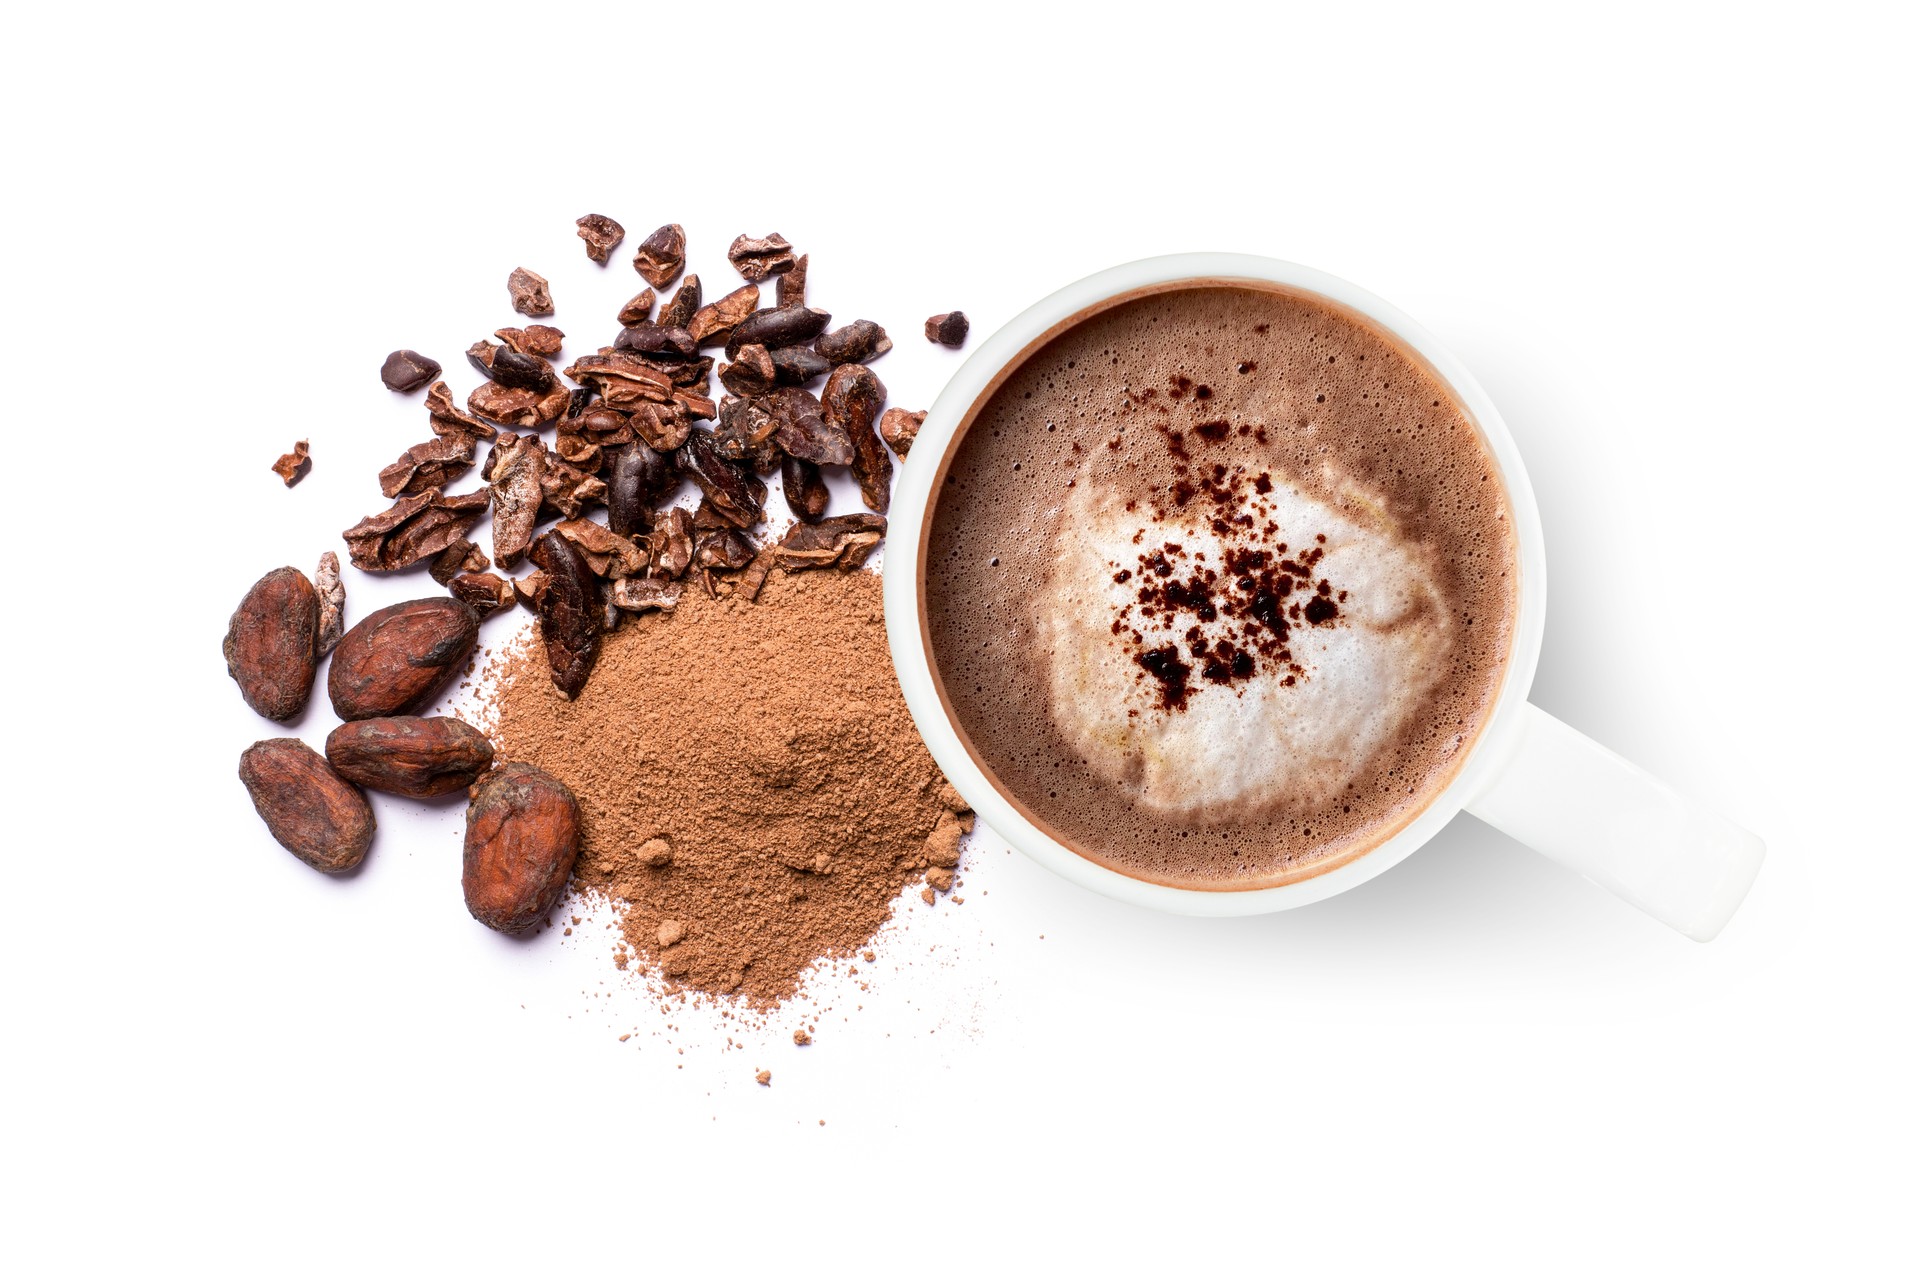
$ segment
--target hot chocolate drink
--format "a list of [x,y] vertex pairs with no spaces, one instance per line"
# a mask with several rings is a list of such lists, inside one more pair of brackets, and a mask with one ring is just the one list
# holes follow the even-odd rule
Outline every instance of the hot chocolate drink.
[[1117,299],[1069,321],[1031,348],[974,406],[944,460],[926,530],[921,597],[933,670],[964,742],[1003,793],[1060,843],[1130,876],[1191,888],[1238,889],[1285,882],[1329,869],[1376,846],[1414,817],[1451,777],[1495,702],[1517,608],[1516,550],[1498,469],[1467,413],[1425,362],[1371,322],[1319,296],[1277,287],[1189,281]]

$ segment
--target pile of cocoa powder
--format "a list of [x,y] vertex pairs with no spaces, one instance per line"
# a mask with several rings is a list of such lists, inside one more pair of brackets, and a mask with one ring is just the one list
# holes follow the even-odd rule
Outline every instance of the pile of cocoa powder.
[[580,803],[583,848],[574,868],[575,888],[602,892],[622,905],[624,946],[658,969],[668,989],[731,995],[763,1008],[794,994],[806,969],[820,959],[851,957],[886,923],[903,888],[920,878],[925,901],[954,886],[960,839],[973,820],[921,743],[899,692],[885,643],[879,576],[860,571],[774,575],[756,601],[689,590],[672,614],[641,616],[606,637],[592,680],[572,702],[555,691],[543,650],[529,638],[506,654],[490,699],[499,758],[531,762],[567,784]]

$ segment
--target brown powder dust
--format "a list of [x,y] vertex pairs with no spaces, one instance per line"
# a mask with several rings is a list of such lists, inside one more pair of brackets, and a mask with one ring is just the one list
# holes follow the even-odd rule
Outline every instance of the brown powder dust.
[[675,613],[641,616],[607,637],[593,679],[573,703],[557,695],[539,644],[523,644],[507,656],[497,692],[496,756],[536,764],[568,784],[583,814],[583,850],[574,872],[576,884],[624,902],[624,946],[656,966],[669,989],[735,995],[760,1008],[796,992],[801,974],[818,959],[852,957],[889,917],[902,888],[929,868],[951,867],[970,817],[925,750],[898,690],[885,642],[878,575],[854,572],[774,575],[756,602],[688,590]]

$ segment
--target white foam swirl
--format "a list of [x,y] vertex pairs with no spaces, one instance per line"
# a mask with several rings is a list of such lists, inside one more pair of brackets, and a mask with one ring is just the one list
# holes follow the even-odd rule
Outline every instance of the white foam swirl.
[[1276,476],[1272,493],[1242,505],[1280,526],[1271,542],[1310,547],[1325,534],[1324,555],[1316,570],[1346,591],[1338,619],[1326,626],[1294,626],[1288,644],[1304,674],[1288,685],[1285,665],[1263,660],[1253,677],[1224,686],[1194,676],[1183,711],[1161,706],[1160,687],[1134,659],[1142,649],[1170,643],[1182,648],[1192,616],[1142,620],[1137,609],[1124,615],[1143,642],[1111,629],[1137,595],[1139,582],[1115,583],[1116,569],[1135,565],[1142,550],[1172,540],[1210,565],[1223,565],[1227,548],[1198,518],[1176,511],[1157,522],[1143,509],[1130,512],[1112,484],[1095,481],[1074,488],[1056,534],[1052,574],[1036,596],[1036,623],[1048,651],[1050,713],[1063,737],[1101,778],[1125,787],[1150,810],[1222,821],[1259,811],[1315,809],[1334,803],[1380,750],[1404,732],[1446,670],[1451,623],[1424,549],[1406,542],[1368,513],[1384,507],[1348,482],[1329,480],[1340,510]]

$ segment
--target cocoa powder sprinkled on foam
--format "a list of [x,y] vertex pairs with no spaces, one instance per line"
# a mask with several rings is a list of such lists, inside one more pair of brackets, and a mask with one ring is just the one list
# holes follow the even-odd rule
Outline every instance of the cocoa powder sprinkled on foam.
[[878,575],[855,572],[774,575],[756,602],[689,591],[673,614],[642,616],[608,636],[593,679],[572,703],[556,695],[539,645],[522,643],[504,655],[492,705],[498,759],[532,762],[568,784],[580,803],[584,836],[574,884],[624,903],[619,961],[632,954],[652,965],[670,991],[731,995],[763,1009],[790,997],[816,960],[854,958],[890,916],[902,889],[952,858],[958,831],[972,824],[919,739],[898,690],[885,643]]

